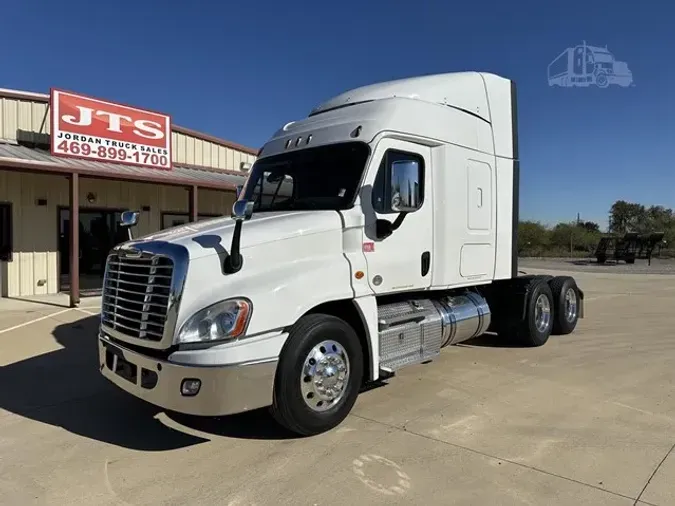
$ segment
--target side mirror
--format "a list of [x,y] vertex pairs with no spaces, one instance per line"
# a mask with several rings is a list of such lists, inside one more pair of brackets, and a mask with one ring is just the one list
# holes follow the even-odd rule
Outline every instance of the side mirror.
[[232,211],[232,218],[236,221],[246,221],[250,219],[253,214],[254,202],[250,202],[246,199],[242,199],[236,201],[233,206]]
[[139,216],[139,212],[135,211],[126,211],[121,213],[120,222],[120,226],[127,228],[136,226],[138,221]]
[[420,186],[421,184],[421,170],[418,162],[414,160],[393,161],[391,168],[390,192],[391,198],[390,209],[395,212],[406,213],[413,212],[419,209],[422,203]]
[[266,179],[267,182],[271,184],[279,183],[285,180],[285,173],[277,173],[271,172]]
[[242,268],[243,262],[243,257],[240,250],[240,241],[243,222],[251,218],[253,212],[254,202],[250,202],[244,198],[235,202],[232,209],[232,218],[235,222],[230,252],[226,257],[223,264],[224,271],[229,274],[233,274],[237,272]]

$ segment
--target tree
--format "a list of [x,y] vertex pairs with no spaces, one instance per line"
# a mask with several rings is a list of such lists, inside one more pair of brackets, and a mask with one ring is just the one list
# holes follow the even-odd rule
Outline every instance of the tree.
[[575,251],[588,253],[596,247],[600,237],[599,225],[593,222],[578,223],[574,222],[570,223],[557,223],[550,233],[550,242],[558,251],[573,254]]
[[664,231],[673,225],[674,216],[673,215],[673,210],[660,205],[658,206],[650,206],[646,211],[646,217],[651,229],[650,232],[659,231]]
[[549,243],[549,232],[544,225],[538,222],[530,221],[520,221],[518,228],[518,253],[526,253],[534,255],[541,255]]
[[570,250],[570,244],[572,243],[574,236],[574,232],[580,233],[581,229],[572,223],[557,223],[551,233],[551,244],[558,247],[558,248]]
[[[552,227],[547,227],[536,221],[524,221],[519,223],[518,234],[518,253],[524,256],[534,256],[591,254],[596,247],[602,235],[598,224],[591,221],[579,221],[559,223]],[[618,199],[611,207],[609,214],[609,231],[621,235],[627,232],[635,232],[641,234],[648,234],[656,232],[663,232],[665,242],[664,251],[675,246],[675,210],[661,205],[655,205],[647,206]]]
[[609,228],[610,232],[622,234],[628,232],[633,232],[644,233],[648,227],[649,223],[647,211],[643,205],[627,202],[623,200],[618,200],[611,206],[609,214]]
[[596,223],[591,221],[588,221],[584,222],[579,222],[577,226],[588,232],[595,232],[599,233],[600,229],[599,224]]

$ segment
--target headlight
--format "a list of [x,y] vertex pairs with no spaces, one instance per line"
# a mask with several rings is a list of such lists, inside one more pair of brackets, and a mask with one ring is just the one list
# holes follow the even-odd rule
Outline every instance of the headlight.
[[210,342],[235,339],[244,334],[250,319],[252,304],[247,299],[229,299],[215,304],[199,311],[189,318],[183,325],[178,335],[178,343],[184,343]]

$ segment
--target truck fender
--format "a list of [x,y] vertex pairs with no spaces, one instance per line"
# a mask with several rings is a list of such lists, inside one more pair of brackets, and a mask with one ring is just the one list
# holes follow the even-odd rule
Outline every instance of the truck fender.
[[379,335],[377,319],[378,312],[376,299],[374,295],[366,295],[366,296],[355,298],[354,303],[361,317],[363,324],[364,335],[362,337],[365,341],[364,351],[368,351],[369,365],[368,370],[371,381],[376,381],[379,377]]
[[316,305],[302,315],[303,317],[309,314],[318,313],[329,314],[341,318],[353,327],[361,342],[364,356],[364,381],[376,381],[379,377],[379,338],[377,322],[377,304],[375,296],[368,295],[362,297],[329,301]]

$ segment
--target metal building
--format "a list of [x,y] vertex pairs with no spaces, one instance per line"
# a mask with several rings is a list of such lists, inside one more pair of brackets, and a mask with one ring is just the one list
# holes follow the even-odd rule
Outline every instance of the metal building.
[[164,170],[133,164],[56,156],[51,151],[50,135],[54,128],[50,119],[50,95],[0,89],[0,296],[22,298],[69,292],[71,306],[78,305],[81,295],[95,295],[102,286],[104,261],[110,248],[125,238],[125,232],[117,226],[120,213],[126,210],[140,210],[138,234],[145,234],[190,221],[229,214],[235,198],[236,185],[243,184],[247,169],[255,162],[256,150],[174,125],[170,125],[170,170]]

